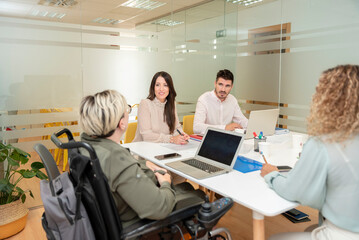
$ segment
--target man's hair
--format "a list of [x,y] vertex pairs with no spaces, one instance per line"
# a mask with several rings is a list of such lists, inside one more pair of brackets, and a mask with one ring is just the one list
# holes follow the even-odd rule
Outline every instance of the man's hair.
[[226,80],[231,80],[233,85],[234,81],[234,78],[233,74],[230,70],[224,69],[222,70],[220,70],[217,74],[216,83],[220,77],[221,78],[222,78]]
[[112,135],[118,126],[119,122],[123,117],[125,112],[127,108],[127,103],[125,98],[118,92],[114,90],[105,90],[105,91],[84,97],[80,105],[80,125],[85,133],[91,136],[98,137],[108,137]]
[[330,142],[341,142],[359,133],[359,65],[340,65],[338,66],[327,70],[323,72],[319,79],[315,94],[313,95],[310,114],[308,118],[308,134],[314,136],[328,135],[326,139]]

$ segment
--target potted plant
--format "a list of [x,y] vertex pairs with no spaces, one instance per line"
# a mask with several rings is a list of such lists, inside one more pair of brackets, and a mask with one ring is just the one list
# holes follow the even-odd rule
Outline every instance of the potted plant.
[[45,166],[40,162],[33,162],[30,168],[23,168],[22,166],[28,162],[30,157],[29,153],[25,152],[20,149],[15,147],[10,144],[5,145],[0,142],[0,164],[4,164],[4,172],[0,174],[0,239],[8,237],[21,231],[25,227],[28,211],[27,207],[23,203],[25,202],[27,192],[32,197],[34,197],[31,190],[24,190],[18,186],[18,185],[21,180],[36,177],[40,179],[47,179],[47,175],[40,171]]

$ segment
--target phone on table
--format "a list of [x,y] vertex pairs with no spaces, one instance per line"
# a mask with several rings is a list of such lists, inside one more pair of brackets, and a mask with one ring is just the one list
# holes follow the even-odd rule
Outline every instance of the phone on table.
[[284,212],[284,214],[296,220],[301,220],[308,217],[308,215],[307,214],[296,209],[292,209],[286,212]]
[[286,172],[291,170],[292,168],[289,166],[277,166],[277,167],[280,173],[281,172]]
[[177,153],[170,153],[168,154],[158,155],[154,157],[159,160],[163,160],[173,158],[180,157],[181,155]]

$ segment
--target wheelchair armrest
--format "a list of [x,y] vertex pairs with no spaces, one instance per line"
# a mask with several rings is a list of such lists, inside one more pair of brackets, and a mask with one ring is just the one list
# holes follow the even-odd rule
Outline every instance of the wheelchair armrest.
[[154,220],[144,219],[123,229],[122,237],[125,239],[135,237],[149,233],[174,224],[181,221],[186,220],[192,217],[198,212],[201,207],[202,202],[195,203],[191,205],[174,211],[164,219],[158,220]]

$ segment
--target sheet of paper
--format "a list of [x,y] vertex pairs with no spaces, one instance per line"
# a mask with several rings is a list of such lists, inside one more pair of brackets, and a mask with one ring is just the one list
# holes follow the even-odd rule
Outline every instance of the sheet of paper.
[[196,149],[199,145],[199,143],[195,141],[189,141],[189,143],[184,145],[170,144],[161,144],[162,146],[175,151],[177,152],[184,151],[191,149],[191,150]]

